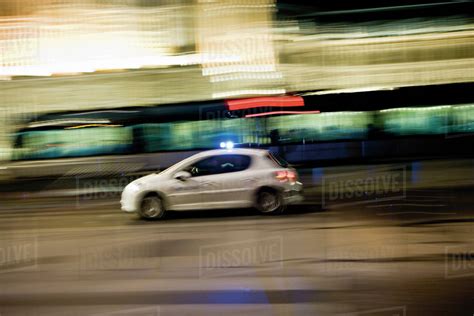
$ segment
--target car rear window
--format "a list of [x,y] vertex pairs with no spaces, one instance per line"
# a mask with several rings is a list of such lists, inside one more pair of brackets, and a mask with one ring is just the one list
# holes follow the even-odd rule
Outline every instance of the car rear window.
[[275,153],[269,152],[268,157],[270,159],[279,166],[285,168],[286,168],[289,166],[288,162],[283,159],[282,157]]

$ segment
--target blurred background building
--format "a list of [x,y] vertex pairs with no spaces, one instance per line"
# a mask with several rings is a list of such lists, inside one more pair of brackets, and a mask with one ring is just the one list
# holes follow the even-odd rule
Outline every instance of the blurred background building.
[[400,87],[469,82],[474,81],[474,26],[472,1],[356,1],[316,1],[309,5],[299,1],[243,0],[0,0],[0,88],[1,126],[0,149],[2,158],[9,158],[12,141],[10,136],[25,120],[49,112],[157,105],[161,104],[302,92],[319,95],[337,92],[388,90]]

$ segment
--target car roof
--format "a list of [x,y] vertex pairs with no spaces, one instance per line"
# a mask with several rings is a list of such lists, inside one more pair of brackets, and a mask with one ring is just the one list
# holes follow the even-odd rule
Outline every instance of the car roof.
[[262,149],[258,149],[238,148],[234,148],[232,149],[223,149],[209,150],[201,152],[191,157],[195,158],[200,157],[205,157],[213,155],[239,154],[250,155],[262,156],[266,155],[269,151]]
[[174,165],[163,171],[164,173],[173,171],[187,164],[191,161],[195,161],[196,159],[208,157],[215,155],[237,154],[250,155],[261,157],[264,157],[268,152],[267,150],[259,149],[235,148],[231,149],[223,149],[209,150],[198,153],[191,156],[179,162]]

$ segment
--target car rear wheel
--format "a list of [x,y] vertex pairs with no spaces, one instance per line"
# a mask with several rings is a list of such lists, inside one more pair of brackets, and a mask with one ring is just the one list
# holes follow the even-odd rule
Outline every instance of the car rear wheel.
[[263,190],[258,193],[257,200],[257,207],[259,211],[263,214],[270,214],[275,215],[280,214],[284,211],[285,207],[284,203],[280,193],[274,190]]
[[165,214],[165,209],[163,205],[162,199],[158,196],[154,195],[149,195],[151,196],[146,196],[142,201],[139,214],[142,219],[151,220],[155,220],[163,218]]

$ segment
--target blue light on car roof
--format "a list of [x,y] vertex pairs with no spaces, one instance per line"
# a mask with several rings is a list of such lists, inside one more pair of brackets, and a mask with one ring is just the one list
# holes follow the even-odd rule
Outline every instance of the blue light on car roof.
[[220,148],[226,149],[230,149],[234,148],[234,143],[232,141],[228,141],[226,142],[221,142],[220,144]]

